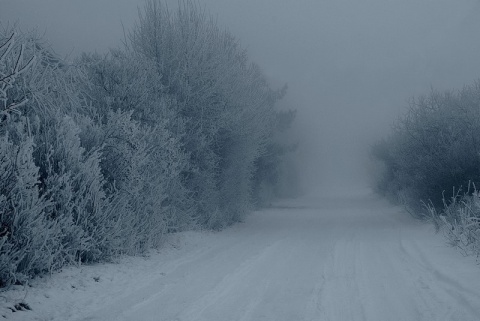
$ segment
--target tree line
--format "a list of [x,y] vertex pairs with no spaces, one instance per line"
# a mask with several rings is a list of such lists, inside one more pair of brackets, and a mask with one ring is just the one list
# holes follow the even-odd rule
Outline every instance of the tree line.
[[0,31],[0,287],[25,282],[37,275],[57,270],[66,265],[104,261],[121,254],[137,255],[161,244],[166,234],[193,228],[219,229],[244,219],[245,215],[294,183],[285,179],[286,163],[294,148],[282,139],[295,118],[295,111],[278,111],[275,104],[286,94],[286,88],[271,89],[259,66],[249,61],[246,51],[231,33],[219,27],[214,19],[195,1],[181,1],[173,12],[159,0],[148,0],[139,14],[136,25],[126,34],[124,45],[105,54],[84,53],[71,63],[59,58],[44,41],[33,33],[22,33],[16,27]]
[[437,228],[444,230],[452,244],[469,253],[480,254],[480,198],[477,189],[480,185],[480,80],[459,90],[450,90],[444,91],[432,90],[430,94],[411,99],[407,112],[394,124],[390,136],[376,143],[370,151],[377,165],[376,190],[387,197],[405,205],[414,216],[433,221]]

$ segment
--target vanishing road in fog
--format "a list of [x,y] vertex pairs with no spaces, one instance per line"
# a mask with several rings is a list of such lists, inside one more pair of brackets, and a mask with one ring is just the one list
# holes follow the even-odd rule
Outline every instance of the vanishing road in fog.
[[182,255],[162,261],[150,272],[143,272],[124,282],[122,289],[114,293],[108,289],[108,284],[90,299],[95,306],[70,307],[70,319],[63,311],[58,318],[77,320],[132,320],[193,321],[264,320],[275,321],[322,320],[380,320],[480,320],[480,271],[471,258],[463,258],[458,251],[447,246],[440,235],[435,235],[431,228],[412,219],[399,208],[395,208],[365,190],[333,197],[315,197],[283,202],[249,217],[245,222],[219,233],[190,233]]

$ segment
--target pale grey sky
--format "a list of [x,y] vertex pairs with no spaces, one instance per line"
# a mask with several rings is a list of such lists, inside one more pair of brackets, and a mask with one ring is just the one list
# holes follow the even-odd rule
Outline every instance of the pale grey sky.
[[[219,23],[237,36],[248,50],[251,59],[259,64],[274,85],[289,84],[289,94],[281,105],[298,109],[297,131],[304,139],[302,153],[302,167],[312,181],[328,181],[334,177],[357,178],[363,175],[364,152],[375,138],[385,134],[393,121],[406,105],[409,97],[429,92],[431,87],[442,89],[459,88],[480,78],[480,0],[223,0],[200,0],[212,14],[217,15]],[[84,51],[103,51],[118,44],[123,36],[122,23],[128,30],[136,18],[138,5],[142,5],[144,0],[0,0],[0,19],[2,23],[18,21],[23,29],[37,27],[61,54]],[[176,0],[167,0],[173,7]]]

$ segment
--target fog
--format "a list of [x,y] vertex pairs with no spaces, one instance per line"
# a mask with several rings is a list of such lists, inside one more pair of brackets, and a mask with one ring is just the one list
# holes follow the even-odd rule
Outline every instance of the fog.
[[[207,10],[217,17],[219,24],[232,32],[248,50],[251,60],[259,64],[273,86],[280,87],[287,82],[289,90],[280,107],[298,109],[298,116],[294,131],[301,144],[298,161],[305,184],[345,184],[366,179],[365,166],[369,145],[386,134],[395,118],[402,113],[410,97],[429,92],[431,88],[442,89],[460,88],[480,77],[480,2],[476,0],[296,0],[200,0]],[[24,30],[35,28],[48,39],[59,54],[72,56],[82,51],[103,51],[121,44],[123,27],[128,31],[136,19],[138,6],[142,6],[142,0],[84,0],[80,1],[52,0],[0,0],[0,21],[3,25],[17,23]],[[172,7],[177,1],[168,1]]]

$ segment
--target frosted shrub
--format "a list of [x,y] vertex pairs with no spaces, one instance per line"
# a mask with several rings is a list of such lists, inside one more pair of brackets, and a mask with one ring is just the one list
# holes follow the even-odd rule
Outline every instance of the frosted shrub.
[[278,182],[286,149],[278,128],[282,114],[274,110],[275,104],[285,93],[285,89],[272,91],[258,66],[249,62],[245,51],[230,33],[219,28],[214,20],[195,1],[181,1],[176,12],[172,15],[161,1],[150,0],[140,15],[138,24],[130,34],[124,48],[112,50],[107,55],[85,54],[73,63],[64,62],[37,37],[16,32],[0,33],[0,287],[17,282],[24,282],[37,275],[58,269],[65,265],[108,260],[118,254],[138,254],[162,243],[164,234],[196,227],[218,229],[242,220],[259,199],[260,189]]
[[183,171],[183,182],[193,198],[196,211],[193,220],[202,226],[217,229],[243,219],[253,206],[255,187],[261,179],[255,180],[257,160],[266,154],[267,147],[272,141],[276,118],[275,103],[284,95],[284,90],[277,91],[270,89],[259,67],[249,62],[245,51],[233,35],[218,27],[215,19],[207,14],[196,1],[180,1],[176,11],[170,11],[162,1],[152,0],[146,3],[145,10],[140,13],[139,20],[129,37],[129,48],[138,56],[151,63],[151,69],[157,72],[161,86],[158,93],[176,102],[174,118],[183,122],[185,131],[180,141],[189,159],[189,166]]
[[[480,80],[458,91],[432,92],[428,95],[412,100],[406,114],[396,124],[390,137],[376,144],[372,150],[373,157],[379,166],[375,167],[383,173],[377,177],[377,191],[402,203],[414,216],[431,219],[437,229],[443,230],[451,244],[459,248],[465,253],[480,255],[480,203],[477,191],[472,193],[470,186],[478,185],[480,178],[480,139],[477,134],[480,129]],[[453,188],[457,190],[448,203],[440,196]],[[427,215],[421,205],[427,203]]]
[[466,195],[460,198],[457,196],[452,197],[450,205],[445,204],[444,210],[439,213],[432,207],[428,207],[429,212],[437,228],[442,230],[448,239],[450,244],[460,249],[466,254],[472,254],[480,257],[480,196],[478,192],[475,192],[471,195]]
[[72,67],[65,64],[53,54],[34,35],[21,35],[25,54],[34,56],[36,62],[27,73],[22,74],[22,81],[11,91],[13,98],[23,94],[28,98],[23,111],[27,120],[29,132],[34,142],[33,159],[39,170],[39,191],[41,196],[50,203],[44,214],[50,225],[51,231],[45,233],[55,239],[60,254],[51,258],[57,268],[68,263],[83,261],[94,261],[108,255],[105,243],[109,242],[104,230],[110,224],[105,216],[109,215],[109,202],[103,191],[104,186],[103,177],[98,165],[101,157],[99,146],[86,152],[83,147],[80,138],[81,129],[75,119],[82,110],[82,103],[78,99],[78,92],[75,88],[75,74]]
[[23,88],[23,77],[33,69],[35,61],[35,56],[26,54],[26,46],[22,42],[22,38],[12,31],[6,33],[10,36],[0,35],[0,287],[16,282],[24,282],[31,276],[49,269],[53,266],[51,254],[56,251],[52,248],[52,237],[41,235],[50,228],[50,223],[45,220],[44,213],[48,203],[39,193],[39,170],[34,161],[33,155],[34,141],[29,132],[29,120],[21,115],[21,110],[25,108],[29,100]]
[[7,285],[17,281],[23,282],[30,277],[60,268],[65,265],[80,261],[92,261],[104,259],[111,253],[112,206],[103,191],[104,183],[99,166],[101,153],[99,149],[86,152],[81,145],[79,134],[81,130],[74,119],[65,113],[74,114],[81,106],[75,99],[75,91],[66,66],[41,46],[34,36],[14,32],[12,37],[7,38],[7,46],[2,46],[0,65],[2,78],[2,107],[0,125],[2,179],[0,188],[2,237],[1,244],[1,284]]
[[98,150],[87,154],[81,144],[79,136],[80,130],[77,124],[69,116],[64,116],[43,130],[51,138],[46,142],[49,147],[41,162],[45,165],[42,175],[44,188],[43,192],[45,196],[53,204],[48,209],[47,215],[51,219],[58,222],[63,237],[61,242],[66,248],[65,253],[69,262],[82,261],[96,261],[109,255],[111,247],[110,229],[113,222],[111,205],[103,190],[104,186],[103,176],[100,169],[100,154]]
[[472,84],[459,91],[433,92],[429,95],[412,100],[406,114],[395,125],[390,137],[374,146],[372,153],[375,159],[381,162],[383,174],[378,180],[377,189],[383,193],[397,196],[401,193],[407,197],[406,202],[417,212],[422,210],[420,201],[430,201],[439,210],[442,206],[442,192],[451,190],[453,186],[466,189],[469,181],[478,182],[480,178],[479,156],[480,152],[480,139],[477,134],[480,129],[480,113],[478,107],[480,103],[480,82]]
[[33,140],[23,133],[16,144],[6,135],[0,138],[0,286],[4,286],[14,282],[23,282],[33,275],[49,270],[53,264],[51,255],[52,245],[52,240],[47,233],[50,225],[45,219],[44,212],[48,204],[39,194],[38,187],[38,169],[35,165],[32,157],[33,145]]
[[124,245],[129,252],[143,251],[152,243],[158,243],[164,232],[181,230],[191,226],[193,218],[191,201],[183,181],[183,173],[188,167],[187,156],[182,148],[182,139],[184,135],[184,126],[182,121],[176,118],[176,101],[159,96],[158,74],[152,74],[151,70],[142,58],[132,52],[115,50],[103,57],[96,55],[84,55],[81,62],[86,72],[83,90],[90,99],[98,123],[90,126],[95,130],[90,130],[83,136],[92,136],[88,140],[103,146],[103,157],[101,166],[108,183],[115,186],[114,191],[124,204],[125,229],[129,226],[132,230],[125,233],[127,239]]
[[165,231],[165,221],[162,215],[161,203],[167,197],[162,180],[162,175],[159,164],[154,164],[149,154],[154,147],[150,145],[147,136],[153,134],[148,128],[143,128],[136,122],[130,119],[132,112],[123,112],[119,110],[109,112],[106,127],[105,146],[104,151],[105,157],[101,164],[109,178],[115,185],[117,196],[123,205],[120,212],[122,216],[121,225],[124,232],[123,237],[123,250],[133,254],[142,252],[151,247]]

